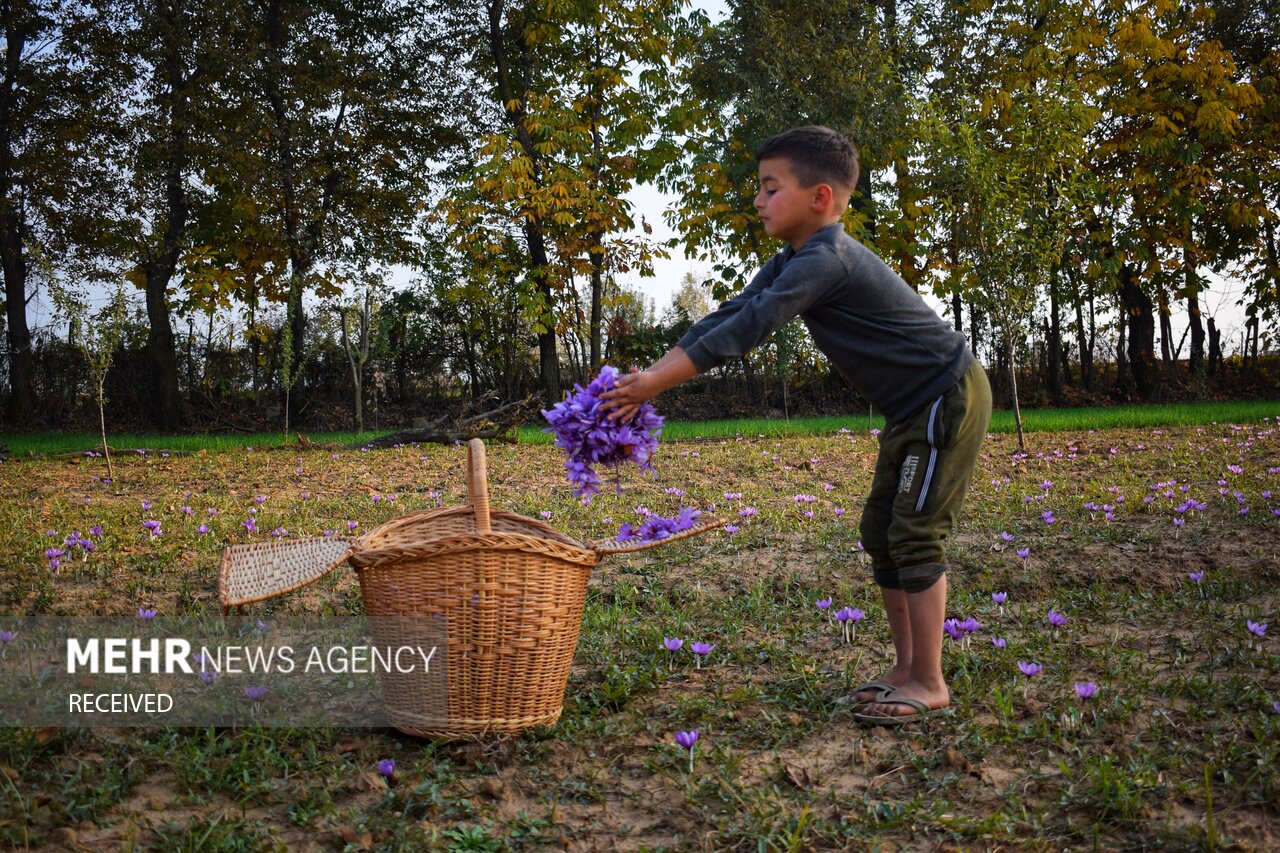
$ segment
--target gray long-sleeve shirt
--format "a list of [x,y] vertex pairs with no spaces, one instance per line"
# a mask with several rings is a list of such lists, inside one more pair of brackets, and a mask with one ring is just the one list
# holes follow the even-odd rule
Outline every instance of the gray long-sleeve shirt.
[[963,335],[953,329],[881,259],[834,223],[816,232],[798,252],[789,247],[770,260],[743,291],[694,324],[678,343],[701,373],[751,350],[790,319],[799,314],[823,354],[849,379],[854,388],[892,423],[902,420],[942,394],[966,372],[974,361]]

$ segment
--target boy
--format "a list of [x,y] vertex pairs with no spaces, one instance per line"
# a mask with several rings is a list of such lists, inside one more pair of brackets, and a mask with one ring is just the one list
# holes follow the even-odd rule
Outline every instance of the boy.
[[648,369],[621,376],[614,389],[601,396],[614,419],[628,419],[647,399],[754,348],[787,321],[799,314],[820,350],[887,419],[861,524],[862,540],[881,592],[894,643],[896,662],[880,679],[858,687],[849,701],[862,709],[856,719],[872,724],[897,724],[949,705],[950,697],[940,662],[947,596],[945,539],[954,524],[991,416],[991,396],[985,373],[970,353],[964,337],[943,321],[905,282],[869,250],[846,234],[840,223],[859,175],[856,148],[840,134],[825,127],[803,126],[769,138],[757,150],[760,189],[754,201],[766,233],[787,243],[742,292],[696,323],[672,349]]

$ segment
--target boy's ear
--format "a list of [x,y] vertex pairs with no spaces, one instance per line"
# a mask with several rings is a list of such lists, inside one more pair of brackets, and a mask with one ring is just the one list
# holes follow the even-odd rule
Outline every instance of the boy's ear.
[[813,188],[814,196],[814,210],[829,210],[834,202],[835,196],[833,189],[830,185],[824,182],[818,184]]

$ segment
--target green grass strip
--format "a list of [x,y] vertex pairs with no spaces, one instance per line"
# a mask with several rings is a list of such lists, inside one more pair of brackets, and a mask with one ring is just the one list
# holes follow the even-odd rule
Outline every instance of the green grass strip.
[[[1210,425],[1214,423],[1258,423],[1268,419],[1280,419],[1280,401],[1237,401],[1227,402],[1054,409],[1022,409],[1023,429],[1028,432],[1052,432]],[[789,419],[729,419],[705,421],[667,421],[662,438],[670,440],[743,436],[787,437],[830,434],[842,429],[858,431],[884,427],[882,416],[849,415]],[[185,435],[107,434],[113,452],[132,452],[138,448],[159,451],[188,452],[273,447],[293,444],[294,438],[285,439],[280,432],[246,435]],[[14,456],[42,456],[84,452],[99,448],[99,438],[91,433],[14,433],[0,438]],[[373,439],[387,432],[359,432],[306,433],[313,443],[345,446]],[[518,428],[519,442],[530,444],[551,443],[551,437],[536,424]],[[996,410],[989,430],[994,433],[1013,433],[1015,428],[1012,410]]]

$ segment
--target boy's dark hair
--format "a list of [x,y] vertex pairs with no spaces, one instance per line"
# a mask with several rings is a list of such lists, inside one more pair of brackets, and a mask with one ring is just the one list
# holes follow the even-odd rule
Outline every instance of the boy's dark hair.
[[793,128],[764,140],[756,150],[756,161],[783,156],[790,161],[792,169],[803,186],[810,187],[820,183],[835,184],[851,192],[856,186],[859,174],[858,150],[846,137],[833,129],[822,126],[808,125]]

